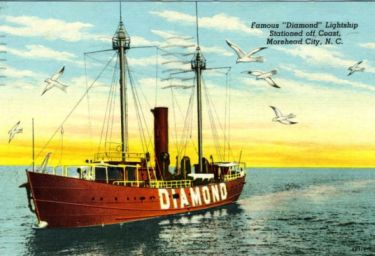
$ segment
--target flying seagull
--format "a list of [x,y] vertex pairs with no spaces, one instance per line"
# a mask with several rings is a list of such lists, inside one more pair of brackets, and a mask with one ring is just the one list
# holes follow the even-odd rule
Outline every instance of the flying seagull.
[[14,134],[21,133],[23,132],[23,130],[24,129],[20,128],[19,127],[21,121],[19,121],[8,131],[9,137],[8,143],[10,143],[14,137],[16,135]]
[[277,74],[277,70],[272,70],[268,72],[258,71],[246,71],[247,74],[252,75],[256,77],[256,80],[261,80],[261,79],[266,81],[267,83],[273,87],[278,88],[282,88],[276,84],[276,82],[270,77],[272,76],[276,74]]
[[47,84],[41,95],[44,95],[46,92],[54,87],[56,87],[60,89],[65,92],[66,92],[66,89],[68,86],[64,84],[57,80],[63,75],[65,67],[64,65],[58,72],[49,78],[47,78],[44,82]]
[[275,122],[280,122],[282,124],[288,125],[297,124],[297,122],[289,120],[290,119],[296,117],[295,115],[291,113],[285,116],[282,114],[280,110],[273,106],[270,106],[274,112],[276,116],[271,120]]
[[259,56],[255,57],[253,55],[262,50],[266,49],[268,47],[262,47],[256,48],[247,53],[243,52],[238,46],[232,43],[228,40],[226,40],[226,42],[236,53],[238,57],[236,63],[243,62],[262,62],[264,61],[263,57]]
[[355,64],[349,67],[348,69],[350,72],[348,73],[348,77],[349,76],[356,72],[362,72],[366,69],[363,67],[359,67],[359,65],[364,61],[362,60],[360,61],[359,61]]

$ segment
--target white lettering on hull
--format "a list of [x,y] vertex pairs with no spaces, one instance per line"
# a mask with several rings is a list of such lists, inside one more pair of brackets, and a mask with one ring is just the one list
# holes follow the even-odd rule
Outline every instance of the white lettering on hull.
[[163,211],[165,209],[169,209],[170,207],[169,194],[167,190],[165,189],[160,189],[158,190],[159,194],[160,207]]
[[174,209],[178,208],[177,199],[175,195],[176,195],[176,193],[174,189],[170,190],[172,191],[172,197],[173,205]]
[[205,187],[202,187],[203,200],[206,205],[209,204],[210,204],[211,201],[210,196],[210,192],[208,187],[207,186],[203,186]]
[[194,188],[190,188],[190,194],[193,207],[194,206],[202,205],[201,195],[200,194],[199,187],[196,187],[194,191]]
[[226,184],[224,183],[220,183],[220,190],[221,200],[223,200],[227,199],[227,191]]
[[160,209],[166,210],[171,208],[171,201],[174,209],[189,207],[191,206],[194,207],[205,205],[207,205],[225,200],[226,200],[228,195],[226,185],[225,183],[221,183],[213,185],[189,188],[190,198],[187,197],[185,189],[181,188],[178,193],[173,189],[170,190],[166,189],[158,189],[159,195]]
[[190,205],[184,190],[182,187],[180,190],[180,207],[183,208],[184,208],[185,205],[188,206]]

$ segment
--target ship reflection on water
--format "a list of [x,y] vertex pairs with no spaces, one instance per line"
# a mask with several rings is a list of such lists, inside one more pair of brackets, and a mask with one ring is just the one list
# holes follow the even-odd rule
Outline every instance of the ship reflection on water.
[[[131,223],[111,225],[102,227],[96,227],[76,229],[54,229],[34,230],[30,232],[26,246],[28,250],[27,254],[34,255],[67,254],[80,255],[108,255],[121,253],[123,255],[151,255],[157,252],[169,252],[186,253],[185,249],[189,248],[190,253],[192,253],[192,243],[197,245],[197,252],[207,251],[207,246],[223,238],[234,227],[231,221],[241,216],[242,210],[238,204],[233,204],[211,210],[165,218],[160,218],[144,221]],[[202,243],[206,245],[202,248],[198,248]]]

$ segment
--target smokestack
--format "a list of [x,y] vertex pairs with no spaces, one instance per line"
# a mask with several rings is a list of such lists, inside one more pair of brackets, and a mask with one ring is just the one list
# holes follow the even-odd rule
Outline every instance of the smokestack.
[[163,178],[167,178],[170,176],[169,169],[170,160],[169,156],[168,143],[168,107],[156,107],[150,111],[154,114],[154,133],[155,155],[155,161],[156,161],[155,165],[158,171],[162,174]]

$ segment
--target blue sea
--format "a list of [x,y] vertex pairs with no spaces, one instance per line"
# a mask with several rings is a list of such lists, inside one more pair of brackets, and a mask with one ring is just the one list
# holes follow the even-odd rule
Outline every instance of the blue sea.
[[47,230],[36,230],[32,228],[36,218],[28,209],[25,190],[17,187],[26,181],[24,167],[0,167],[0,226],[0,255],[218,255],[375,255],[375,169],[263,168],[248,168],[247,182],[239,201],[235,204],[214,210],[168,218],[160,218],[141,222],[92,228]]

